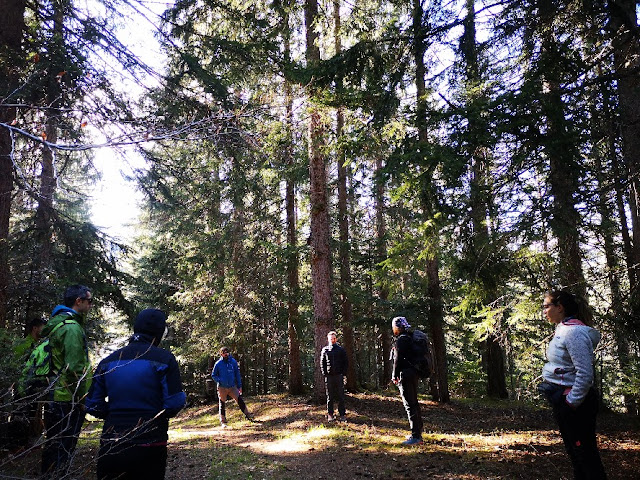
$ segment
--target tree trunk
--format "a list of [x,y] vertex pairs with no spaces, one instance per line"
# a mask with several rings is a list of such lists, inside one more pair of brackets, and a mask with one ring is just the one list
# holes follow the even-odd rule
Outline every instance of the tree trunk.
[[[385,207],[384,197],[385,187],[383,179],[381,175],[383,164],[381,156],[376,156],[374,189],[375,207],[376,229],[376,264],[378,264],[387,258]],[[380,385],[385,386],[391,382],[392,370],[392,365],[390,361],[390,356],[392,344],[391,330],[387,319],[383,317],[381,327],[381,337],[382,363],[383,367],[381,372]],[[385,282],[381,282],[380,288],[378,292],[379,297],[383,305],[387,302],[389,296],[387,287]]]
[[[483,293],[483,305],[489,305],[495,301],[498,296],[497,291],[496,271],[491,264],[492,241],[489,229],[489,212],[493,212],[490,181],[491,177],[491,163],[488,147],[482,139],[489,127],[483,117],[483,94],[481,90],[482,79],[480,72],[476,38],[475,7],[475,0],[466,0],[467,15],[465,19],[462,46],[463,61],[465,65],[468,131],[468,150],[467,154],[471,164],[470,197],[470,206],[473,231],[471,237],[471,249],[469,253],[473,258],[474,264],[471,281],[480,282]],[[483,352],[482,356],[487,382],[487,393],[490,398],[508,398],[508,393],[506,384],[505,355],[500,340],[501,321],[497,319],[495,324],[490,327],[486,340],[482,344]]]
[[609,4],[611,28],[614,32],[614,60],[617,77],[617,83],[619,100],[620,130],[622,137],[624,159],[628,169],[630,194],[629,205],[632,221],[632,255],[633,282],[630,288],[631,308],[631,320],[636,330],[640,324],[640,305],[638,280],[640,276],[636,270],[640,262],[640,94],[640,75],[638,71],[640,64],[640,45],[638,37],[638,31],[637,4],[636,0],[620,0]]
[[[325,399],[324,380],[320,367],[320,354],[327,341],[327,335],[333,326],[333,312],[331,292],[330,227],[329,222],[326,160],[321,150],[324,137],[324,131],[318,106],[310,101],[309,116],[309,151],[311,223],[310,230],[312,293],[313,302],[315,359],[314,382],[314,394],[316,402],[320,403]],[[311,68],[320,63],[320,51],[317,44],[316,21],[318,14],[317,0],[305,0],[306,53],[307,67]],[[314,97],[313,79],[309,87],[309,96]]]
[[[286,182],[286,201],[287,247],[288,251],[287,264],[288,292],[288,345],[289,367],[289,394],[298,395],[303,393],[303,384],[300,347],[300,340],[298,335],[299,327],[299,257],[297,251],[296,206],[295,180],[293,172],[294,158],[292,150],[293,146],[293,102],[290,83],[286,79],[284,80],[286,111],[287,144],[285,164],[289,167]],[[288,21],[287,23],[287,37],[285,41],[285,54],[288,59],[290,48],[288,33]]]
[[[353,328],[353,307],[349,293],[351,288],[349,217],[347,205],[347,183],[349,172],[345,164],[346,160],[343,149],[340,144],[344,123],[343,109],[338,107],[336,113],[337,162],[338,180],[338,207],[339,241],[340,287],[340,297],[342,318],[340,323],[343,333],[342,342],[348,357],[348,370],[346,374],[346,389],[351,392],[357,392],[357,381],[355,373],[354,339]],[[340,0],[333,0],[334,29],[334,42],[336,55],[341,54],[341,33]],[[337,78],[337,92],[342,90],[342,80]]]
[[[549,161],[550,169],[549,177],[550,193],[552,197],[550,226],[558,243],[559,253],[558,276],[564,287],[568,287],[571,291],[584,297],[586,296],[586,285],[582,268],[582,255],[580,251],[579,232],[580,217],[575,205],[574,196],[577,192],[578,179],[577,174],[578,170],[576,144],[575,138],[571,135],[571,128],[566,119],[564,102],[559,87],[563,73],[557,70],[562,63],[557,60],[559,56],[558,47],[550,29],[545,29],[542,34],[542,50],[544,57],[540,60],[546,67],[542,74],[543,90],[547,92],[542,99],[542,108],[548,130],[543,138],[543,147]],[[553,2],[545,0],[540,8],[542,25],[550,25],[555,11]]]
[[[627,229],[626,212],[620,211],[621,217],[615,217],[613,205],[617,205],[620,200],[619,190],[617,186],[620,180],[615,176],[618,171],[617,162],[616,133],[611,110],[608,106],[614,103],[606,88],[601,88],[599,92],[603,99],[602,106],[602,115],[599,114],[595,98],[591,103],[592,131],[596,132],[603,130],[599,135],[595,135],[596,139],[603,138],[603,144],[608,146],[605,155],[611,159],[612,168],[607,176],[600,153],[596,150],[595,165],[595,174],[598,181],[599,200],[598,207],[601,223],[600,227],[604,248],[609,286],[611,293],[611,308],[612,312],[610,316],[615,327],[614,335],[616,340],[618,361],[623,375],[630,376],[632,367],[627,334],[629,327],[624,320],[628,318],[621,289],[619,255],[614,240],[621,230]],[[623,396],[627,414],[638,415],[638,396],[626,392]],[[627,237],[623,242],[623,249],[627,251],[628,235],[627,230]],[[633,268],[627,268],[630,279],[634,276]],[[613,173],[615,184],[607,180]],[[616,224],[615,218],[620,218],[621,225]]]
[[[450,398],[448,388],[448,370],[446,358],[446,346],[444,332],[444,316],[442,295],[439,278],[439,266],[437,253],[433,253],[431,258],[427,262],[426,271],[428,283],[427,292],[429,303],[429,316],[431,339],[433,345],[435,362],[435,372],[431,384],[431,392],[434,400],[441,402],[448,402]],[[416,72],[415,76],[417,100],[416,113],[416,125],[420,142],[427,143],[426,112],[424,102],[426,92],[424,55],[425,51],[425,37],[422,23],[423,11],[421,0],[413,0],[413,48]],[[429,192],[423,194],[423,205],[427,219],[432,219],[435,215],[435,201]],[[439,241],[437,230],[434,229],[433,236],[431,240],[434,252]]]
[[[16,118],[16,108],[9,105],[17,103],[17,99],[10,95],[17,89],[19,83],[21,43],[24,26],[25,0],[0,0],[0,51],[2,55],[0,62],[0,123],[10,125]],[[10,278],[8,250],[9,227],[13,186],[13,149],[11,133],[8,129],[0,126],[0,328],[7,328],[7,313],[9,294],[8,290]]]

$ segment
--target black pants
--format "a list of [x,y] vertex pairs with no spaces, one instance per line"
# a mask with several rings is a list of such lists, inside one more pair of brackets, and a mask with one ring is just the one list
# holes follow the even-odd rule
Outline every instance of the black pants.
[[325,382],[327,401],[327,410],[328,414],[333,415],[334,411],[334,402],[337,401],[338,405],[338,412],[340,416],[344,416],[346,413],[345,406],[344,385],[343,374],[339,374],[337,375],[330,375],[325,377]]
[[167,460],[167,445],[142,446],[110,441],[102,441],[97,462],[97,480],[160,480],[164,480]]
[[83,405],[75,403],[50,401],[45,404],[44,421],[46,432],[46,441],[42,453],[41,473],[46,477],[55,478],[66,474],[81,431],[85,415]]
[[419,379],[414,369],[406,369],[401,371],[399,386],[400,393],[408,418],[412,437],[417,438],[422,438],[422,434],[423,424],[420,405],[418,399],[418,387]]
[[598,449],[595,430],[596,426],[596,417],[598,410],[598,398],[595,390],[591,389],[582,404],[574,409],[567,405],[563,395],[559,401],[552,404],[554,417],[558,425],[567,452],[571,460],[575,480],[603,480],[607,478],[604,469]]

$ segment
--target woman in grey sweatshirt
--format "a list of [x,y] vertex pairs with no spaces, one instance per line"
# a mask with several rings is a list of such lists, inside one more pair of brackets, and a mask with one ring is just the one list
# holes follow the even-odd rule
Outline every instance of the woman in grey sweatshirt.
[[607,479],[597,446],[595,429],[598,406],[598,398],[594,387],[594,350],[600,339],[599,332],[587,324],[591,318],[587,311],[586,302],[569,292],[563,290],[551,292],[545,296],[543,307],[546,318],[556,326],[555,333],[547,349],[547,362],[544,367],[542,375],[544,380],[542,387],[550,403],[567,451],[572,462],[575,479]]

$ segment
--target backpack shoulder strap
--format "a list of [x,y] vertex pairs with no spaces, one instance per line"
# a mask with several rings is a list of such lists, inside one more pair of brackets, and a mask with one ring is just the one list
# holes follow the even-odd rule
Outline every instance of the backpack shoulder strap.
[[74,320],[64,319],[66,320],[64,320],[56,325],[49,333],[46,338],[50,337],[52,334],[62,326],[66,324],[74,323],[78,323]]

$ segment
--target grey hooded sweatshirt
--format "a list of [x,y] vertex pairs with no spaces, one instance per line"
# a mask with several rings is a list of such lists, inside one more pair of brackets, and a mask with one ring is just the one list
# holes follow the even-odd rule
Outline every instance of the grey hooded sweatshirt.
[[578,406],[583,402],[594,381],[593,363],[594,359],[594,350],[602,337],[598,331],[573,318],[568,318],[557,325],[554,336],[547,349],[547,362],[544,366],[542,374],[545,381],[571,388],[566,399],[571,405]]

